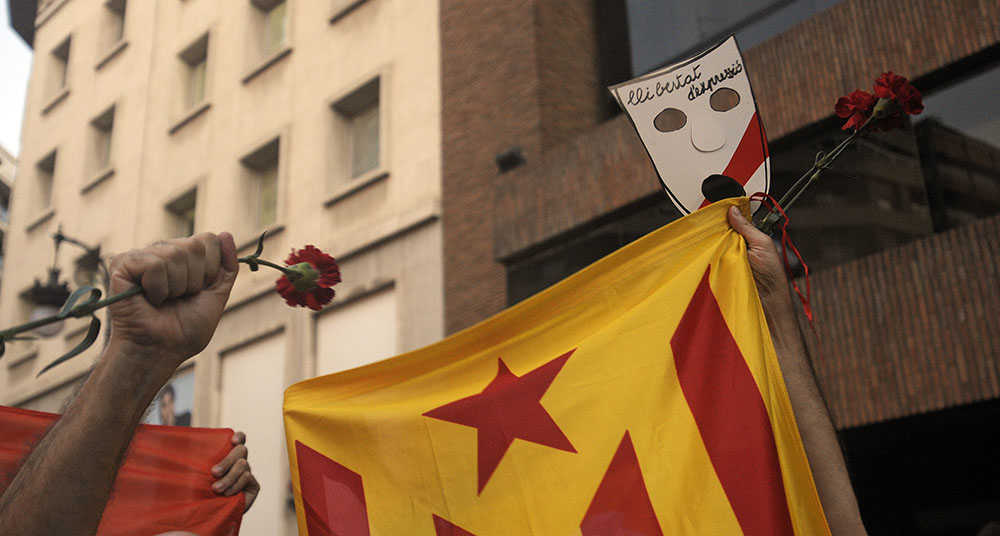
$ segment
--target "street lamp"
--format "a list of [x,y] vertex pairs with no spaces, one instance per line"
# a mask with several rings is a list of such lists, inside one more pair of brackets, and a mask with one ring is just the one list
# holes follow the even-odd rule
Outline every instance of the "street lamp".
[[100,246],[91,246],[84,243],[79,240],[65,235],[60,227],[53,236],[57,250],[61,242],[66,242],[81,248],[85,251],[84,255],[76,260],[73,278],[78,287],[93,285],[97,271],[101,271],[103,287],[107,293],[109,282],[109,272],[102,256]]
[[[70,291],[66,282],[59,282],[60,270],[54,265],[49,268],[47,281],[44,285],[36,278],[33,286],[21,293],[21,297],[34,304],[28,320],[33,321],[55,315],[69,296]],[[64,322],[60,321],[39,327],[34,330],[37,335],[48,338],[58,335],[64,327]]]
[[[100,253],[100,246],[93,247],[63,234],[61,225],[53,236],[54,248],[53,264],[48,271],[48,279],[44,285],[36,278],[32,287],[21,293],[21,297],[34,305],[29,318],[32,321],[56,315],[70,294],[67,282],[59,282],[60,270],[57,266],[60,246],[64,242],[72,244],[85,250],[85,254],[77,260],[73,278],[77,286],[93,285],[97,269],[102,271],[103,284],[106,292],[109,282],[109,273]],[[34,330],[37,335],[48,338],[58,335],[64,327],[64,322],[61,321],[39,327]]]

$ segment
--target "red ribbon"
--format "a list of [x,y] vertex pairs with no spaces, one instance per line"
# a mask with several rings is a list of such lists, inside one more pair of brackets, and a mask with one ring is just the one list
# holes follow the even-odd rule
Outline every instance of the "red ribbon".
[[[783,261],[785,269],[794,289],[802,304],[804,312],[811,326],[813,322],[813,314],[810,306],[811,286],[808,267],[800,253],[791,240],[788,233],[788,227],[790,220],[785,212],[775,199],[765,192],[758,192],[750,196],[750,200],[756,200],[769,207],[771,211],[777,210],[783,218],[781,226],[782,235],[781,240]],[[789,248],[803,267],[806,286],[806,292],[804,295],[792,275],[788,255]]]

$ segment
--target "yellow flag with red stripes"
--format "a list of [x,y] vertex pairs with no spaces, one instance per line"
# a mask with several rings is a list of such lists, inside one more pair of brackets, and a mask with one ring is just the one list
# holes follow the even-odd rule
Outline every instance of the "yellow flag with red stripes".
[[745,199],[719,202],[659,229],[537,295],[481,323],[430,346],[371,365],[298,383],[285,391],[284,418],[300,536],[415,535],[419,536],[578,535],[588,536],[729,535],[776,536],[829,534],[748,264],[745,241],[728,226],[726,212],[734,203],[748,209]]

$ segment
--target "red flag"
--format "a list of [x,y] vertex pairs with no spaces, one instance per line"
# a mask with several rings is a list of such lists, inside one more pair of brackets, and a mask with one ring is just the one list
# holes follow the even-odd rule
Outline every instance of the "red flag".
[[[244,507],[243,493],[228,497],[215,494],[210,487],[215,480],[209,469],[230,451],[232,430],[146,425],[141,425],[133,439],[124,464],[120,469],[109,501],[97,532],[98,536],[150,536],[174,530],[189,531],[202,536],[238,536]],[[0,406],[0,494],[6,489],[32,447],[59,416],[52,414]]]

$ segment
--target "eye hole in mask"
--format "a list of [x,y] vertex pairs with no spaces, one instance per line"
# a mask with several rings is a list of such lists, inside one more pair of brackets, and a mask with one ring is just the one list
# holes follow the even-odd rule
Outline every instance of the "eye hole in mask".
[[730,88],[720,88],[713,93],[710,98],[710,106],[713,110],[721,112],[729,111],[737,106],[740,101],[740,96],[736,91]]
[[676,108],[664,108],[653,120],[654,127],[662,133],[672,132],[680,129],[686,125],[687,118],[684,112]]

